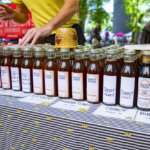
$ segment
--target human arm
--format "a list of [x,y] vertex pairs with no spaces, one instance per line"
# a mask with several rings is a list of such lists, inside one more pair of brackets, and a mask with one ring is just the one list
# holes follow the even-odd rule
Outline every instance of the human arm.
[[66,22],[70,20],[73,15],[77,12],[78,12],[78,2],[79,4],[78,0],[64,0],[64,4],[56,16],[48,23],[43,27],[37,28],[33,28],[28,31],[19,44],[20,45],[26,45],[31,39],[32,41],[31,45],[35,45],[39,40],[50,35],[52,31],[60,27],[66,23]]
[[16,22],[21,23],[25,23],[28,19],[28,11],[25,5],[23,4],[16,4],[17,8],[16,6],[16,10],[13,9],[7,5],[0,4],[0,20],[11,20],[11,19],[15,21]]

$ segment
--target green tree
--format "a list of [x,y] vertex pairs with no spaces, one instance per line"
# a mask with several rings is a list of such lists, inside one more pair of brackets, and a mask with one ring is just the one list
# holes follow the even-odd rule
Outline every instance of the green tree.
[[126,0],[124,1],[125,7],[125,11],[128,16],[129,14],[129,21],[128,19],[127,24],[129,28],[133,33],[133,39],[134,43],[137,43],[138,35],[142,28],[142,22],[144,15],[145,15],[149,8],[148,9],[149,0]]

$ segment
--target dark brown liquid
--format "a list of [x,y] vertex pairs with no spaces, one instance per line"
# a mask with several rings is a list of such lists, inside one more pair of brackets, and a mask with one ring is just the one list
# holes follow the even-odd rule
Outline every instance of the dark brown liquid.
[[[21,78],[21,69],[22,61],[22,57],[13,57],[11,65],[11,67],[14,67],[19,69],[19,77],[18,82],[19,80],[20,88],[18,90],[14,89],[13,90],[17,91],[21,91],[22,89],[22,85],[21,81],[22,83]],[[12,82],[12,84],[13,84],[13,83]],[[12,85],[12,87],[13,87],[13,86]]]
[[[57,81],[58,73],[57,75],[58,71],[57,73],[58,69],[58,66],[57,61],[54,57],[53,59],[48,59],[47,62],[45,69],[45,70],[54,71],[54,95],[47,95],[50,96],[58,96],[58,81],[57,83],[58,79]],[[49,84],[51,84],[50,82]]]
[[[33,73],[32,75],[33,62],[32,57],[27,57],[29,58],[24,57],[22,64],[22,68],[25,69],[29,69],[30,71],[30,89],[29,93],[32,93],[33,91]],[[25,92],[25,91],[24,90],[24,92]]]
[[60,63],[59,64],[58,71],[63,72],[69,73],[68,74],[68,79],[69,77],[68,86],[68,94],[69,92],[68,96],[65,96],[63,97],[59,95],[59,90],[58,92],[58,96],[61,98],[71,98],[72,97],[72,93],[71,90],[72,92],[71,86],[72,88],[71,83],[71,68],[70,59],[61,59]]
[[[104,71],[104,75],[106,75],[112,77],[112,76],[116,77],[117,81],[116,82],[116,93],[115,94],[116,96],[114,104],[115,105],[119,103],[119,99],[118,94],[119,92],[120,94],[118,86],[120,83],[118,83],[118,80],[120,76],[119,75],[118,69],[117,66],[117,61],[106,61],[106,65]],[[107,104],[103,101],[104,104],[108,105],[113,105],[108,103],[109,104]],[[103,87],[103,91],[104,93],[104,89]],[[110,82],[109,80],[108,82]]]
[[[101,71],[100,64],[99,60],[89,60],[88,63],[89,61],[89,65],[87,70],[87,74],[98,75],[99,77],[99,83],[98,82],[99,86],[99,93],[98,102],[90,102],[92,103],[100,103],[101,102],[102,92],[101,88],[102,90],[101,86],[102,82],[100,82],[102,80],[101,77]],[[91,101],[87,101],[89,102]],[[87,94],[88,96],[88,93]]]
[[[137,77],[135,62],[124,62],[124,64],[121,71],[121,77],[134,78],[135,78],[134,87],[134,94],[133,103],[133,107],[137,106],[136,105],[137,95]],[[131,107],[126,107],[129,108],[133,108]],[[121,83],[120,86],[121,88]],[[121,106],[124,107],[126,106]],[[128,84],[127,82],[126,84]]]
[[[43,88],[42,86],[43,90],[40,92],[36,92],[34,88],[36,88],[34,86],[34,82],[33,85],[33,92],[36,94],[44,94],[45,92],[45,83],[44,79],[45,81],[44,75],[44,71],[45,65],[44,58],[42,57],[38,58],[36,57],[34,62],[33,69],[34,71],[34,69],[41,70],[42,70],[42,73],[43,79],[41,79],[43,82],[43,86],[42,84]],[[34,75],[33,73],[33,77],[34,79]]]
[[[75,59],[75,62],[73,67],[72,70],[73,73],[81,73],[83,76],[83,82],[82,80],[83,84],[83,92],[82,90],[83,95],[83,99],[75,99],[78,100],[85,100],[86,98],[86,69],[84,64],[84,60],[82,59],[79,60]],[[73,96],[73,93],[72,94]]]
[[[10,56],[3,56],[2,62],[1,66],[4,67],[8,67],[8,70],[9,74],[8,79],[10,83],[10,86],[5,88],[3,87],[5,89],[11,89],[12,88],[11,79],[11,73],[10,69],[11,65],[11,61]],[[3,84],[3,81],[2,82]]]

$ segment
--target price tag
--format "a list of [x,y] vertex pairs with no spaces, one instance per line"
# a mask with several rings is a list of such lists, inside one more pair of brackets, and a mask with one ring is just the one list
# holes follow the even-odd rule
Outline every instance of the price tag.
[[[127,120],[134,120],[135,116],[137,112],[137,109],[128,109],[122,108],[118,106],[106,106],[102,104],[93,114],[94,115],[98,116],[96,115],[98,115],[106,117],[110,117],[122,119]],[[131,119],[128,119],[129,118]]]
[[38,104],[42,104],[49,103],[49,104],[56,100],[57,99],[59,98],[55,97],[49,97],[45,95],[35,95],[33,94],[29,96],[21,99],[19,99],[19,101],[27,103]]
[[136,122],[140,122],[150,124],[150,112],[148,111],[141,111],[139,109],[137,115],[135,119]]
[[90,104],[86,102],[81,102],[68,99],[63,99],[63,100],[56,103],[51,106],[51,107],[61,109],[70,110],[74,111],[85,110],[87,111],[89,108],[91,104]]

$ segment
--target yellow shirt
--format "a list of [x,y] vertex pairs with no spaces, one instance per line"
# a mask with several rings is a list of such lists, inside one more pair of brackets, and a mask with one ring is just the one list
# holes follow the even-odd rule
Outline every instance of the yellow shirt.
[[[52,18],[56,16],[63,5],[64,4],[64,0],[10,0],[13,2],[17,4],[24,4],[30,11],[31,12],[33,21],[34,21],[35,27],[41,27],[48,23]],[[80,21],[80,20],[77,14],[75,14],[66,24],[61,27],[70,27],[74,24],[78,24]]]

